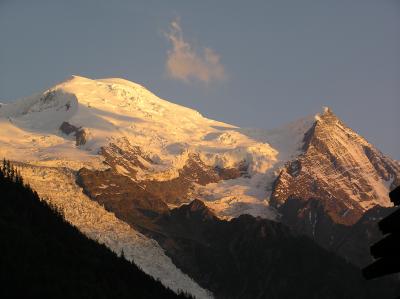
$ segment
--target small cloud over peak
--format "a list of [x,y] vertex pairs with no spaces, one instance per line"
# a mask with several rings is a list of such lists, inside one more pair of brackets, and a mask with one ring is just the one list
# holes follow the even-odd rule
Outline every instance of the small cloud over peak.
[[226,76],[224,68],[220,61],[220,56],[212,49],[208,47],[204,47],[200,52],[196,50],[194,46],[184,39],[182,30],[179,19],[176,19],[170,23],[170,31],[164,34],[171,43],[172,47],[167,54],[166,68],[168,75],[172,78],[186,82],[193,80],[196,80],[208,83],[214,80],[221,80],[226,78]]

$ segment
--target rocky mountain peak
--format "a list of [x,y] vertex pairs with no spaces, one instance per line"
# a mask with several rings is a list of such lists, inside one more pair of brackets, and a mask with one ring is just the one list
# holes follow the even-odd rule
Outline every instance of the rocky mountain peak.
[[174,210],[173,211],[172,213],[178,215],[187,219],[192,219],[192,220],[196,219],[200,219],[203,221],[215,220],[217,218],[213,212],[205,205],[203,201],[198,199],[194,199],[193,201],[188,204],[185,205],[185,204]]
[[323,107],[322,113],[318,113],[315,115],[315,119],[318,121],[328,120],[330,118],[337,118],[337,116],[335,115],[330,107],[325,107],[327,106]]
[[204,203],[204,202],[198,199],[194,199],[188,206],[188,207],[191,212],[195,212],[199,211],[201,212],[208,211],[208,209]]
[[314,123],[311,127],[305,134],[303,139],[304,143],[303,148],[305,152],[311,145],[316,145],[316,143],[329,141],[333,137],[341,137],[338,135],[345,135],[345,137],[352,137],[357,139],[363,143],[367,143],[367,142],[344,124],[333,112],[330,108],[324,107],[323,113],[315,115],[315,119]]
[[286,163],[276,182],[272,197],[272,203],[280,205],[286,202],[288,198],[303,200],[322,200],[325,211],[334,222],[350,225],[358,221],[364,212],[376,205],[385,206],[392,206],[387,195],[390,186],[399,181],[400,168],[397,162],[386,157],[363,138],[344,124],[329,108],[325,108],[322,114],[316,116],[316,120],[311,128],[305,133],[303,147],[304,152],[295,159]]

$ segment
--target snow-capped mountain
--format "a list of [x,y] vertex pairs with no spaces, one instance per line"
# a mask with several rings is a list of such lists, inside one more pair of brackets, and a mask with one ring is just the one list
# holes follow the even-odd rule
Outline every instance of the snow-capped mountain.
[[[147,185],[150,182],[170,182],[182,178],[196,183],[163,199],[169,204],[179,204],[196,196],[201,198],[221,216],[231,217],[246,213],[275,219],[276,213],[269,206],[270,191],[274,202],[281,204],[291,193],[292,177],[299,185],[304,172],[321,184],[326,181],[328,191],[333,188],[343,191],[342,201],[356,203],[350,206],[348,213],[367,210],[376,204],[389,205],[387,194],[388,188],[398,182],[399,167],[397,163],[385,157],[364,139],[342,124],[328,109],[316,119],[309,117],[275,130],[265,130],[245,129],[206,118],[196,111],[162,100],[140,85],[121,79],[107,79],[93,80],[76,76],[71,78],[37,95],[19,100],[0,107],[0,117],[2,133],[0,137],[0,155],[20,161],[27,161],[49,165],[65,166],[78,171],[84,165],[90,168],[101,169],[111,166],[120,174]],[[292,160],[280,174],[273,191],[272,186],[280,167]],[[197,167],[196,173],[189,173],[185,166]],[[296,166],[303,169],[302,175],[296,176]],[[318,165],[323,162],[329,167]]]
[[347,127],[336,117],[330,109],[326,108],[322,115],[318,115],[314,124],[305,134],[303,146],[304,152],[295,159],[288,162],[280,173],[275,183],[272,201],[277,205],[283,205],[289,197],[303,200],[312,199],[323,200],[327,212],[334,222],[350,225],[359,220],[365,211],[377,205],[388,207],[393,205],[387,200],[389,191],[400,183],[400,164],[386,157],[363,138]]
[[[275,218],[275,212],[269,208],[264,188],[273,181],[276,168],[288,159],[289,155],[298,152],[302,134],[313,123],[302,120],[300,127],[294,127],[278,136],[276,131],[270,134],[271,143],[277,143],[276,149],[268,143],[268,131],[247,130],[231,125],[205,118],[198,112],[160,99],[140,85],[121,79],[111,79],[93,80],[81,77],[74,77],[53,87],[40,94],[13,102],[0,108],[2,133],[0,139],[0,155],[16,160],[52,166],[65,166],[78,171],[83,165],[93,169],[103,169],[110,166],[118,173],[146,185],[150,182],[161,182],[158,190],[170,189],[168,182],[174,182],[176,192],[171,196],[164,196],[164,201],[171,205],[180,204],[195,196],[202,196],[219,215],[228,217],[237,216],[245,211],[250,214]],[[226,178],[232,179],[225,187]],[[285,139],[279,148],[281,136]],[[187,179],[194,184],[186,184]]]
[[[297,227],[290,219],[307,219],[311,237],[321,223],[316,211],[334,223],[350,226],[356,223],[367,211],[376,206],[387,207],[391,205],[387,195],[390,188],[400,183],[400,166],[398,162],[386,157],[364,139],[346,126],[327,108],[321,115],[307,117],[273,130],[247,129],[209,119],[198,112],[161,99],[140,85],[126,80],[113,78],[95,80],[74,76],[39,94],[0,106],[0,155],[19,163],[23,176],[42,197],[64,211],[65,217],[91,238],[98,240],[119,253],[122,248],[127,257],[136,261],[148,273],[156,277],[173,289],[181,288],[203,299],[210,295],[176,268],[156,242],[143,234],[158,232],[156,215],[166,215],[172,209],[196,198],[201,200],[220,218],[230,218],[245,214],[281,221]],[[159,261],[154,268],[149,261],[154,259]]]

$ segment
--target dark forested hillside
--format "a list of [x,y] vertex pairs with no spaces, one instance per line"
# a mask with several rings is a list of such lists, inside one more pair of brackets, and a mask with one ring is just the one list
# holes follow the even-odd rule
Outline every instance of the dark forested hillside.
[[391,281],[378,280],[367,282],[362,278],[360,270],[340,257],[322,248],[310,239],[293,232],[283,224],[246,215],[227,221],[220,220],[198,199],[191,203],[172,210],[170,214],[160,218],[158,224],[165,229],[164,236],[158,235],[158,239],[176,264],[195,279],[202,286],[212,291],[216,298],[278,298],[323,298],[327,299],[348,298],[395,298],[395,284]]
[[86,237],[75,228],[65,221],[59,213],[38,198],[38,194],[25,185],[15,169],[7,162],[0,167],[0,232],[1,236],[0,255],[0,298],[120,298],[188,298],[183,295],[177,295],[143,272],[133,264],[123,258],[117,256],[105,247]]

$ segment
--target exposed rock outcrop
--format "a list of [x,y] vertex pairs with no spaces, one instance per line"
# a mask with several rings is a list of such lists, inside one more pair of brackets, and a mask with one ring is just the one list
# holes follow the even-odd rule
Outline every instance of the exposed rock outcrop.
[[67,122],[63,122],[60,127],[60,131],[65,134],[67,135],[74,134],[76,141],[76,146],[80,146],[86,144],[88,135],[86,131],[80,127],[77,127]]

